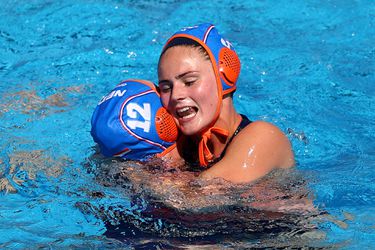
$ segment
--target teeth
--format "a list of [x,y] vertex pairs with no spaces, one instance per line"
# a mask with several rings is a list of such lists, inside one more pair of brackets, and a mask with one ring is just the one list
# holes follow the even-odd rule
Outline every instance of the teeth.
[[182,113],[187,111],[191,108],[190,107],[186,107],[181,109],[180,110],[179,108],[178,113]]
[[189,118],[195,115],[194,113],[195,113],[193,108],[191,107],[184,107],[182,108],[177,110],[176,112],[179,117],[182,118],[182,117]]

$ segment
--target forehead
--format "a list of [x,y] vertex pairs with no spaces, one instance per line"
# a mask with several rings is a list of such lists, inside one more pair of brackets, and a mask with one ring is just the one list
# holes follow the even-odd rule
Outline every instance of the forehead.
[[197,47],[186,45],[177,45],[179,46],[174,46],[167,49],[163,54],[160,59],[161,60],[167,57],[169,58],[174,56],[178,58],[179,58],[182,56],[187,56],[197,60],[203,60],[205,59],[205,55],[204,54],[200,49],[201,48]]
[[196,69],[200,71],[206,69],[206,66],[212,67],[211,61],[206,60],[204,54],[197,47],[187,46],[175,46],[167,49],[163,54],[160,59],[158,67],[158,73],[166,73],[178,69],[182,70],[184,68]]

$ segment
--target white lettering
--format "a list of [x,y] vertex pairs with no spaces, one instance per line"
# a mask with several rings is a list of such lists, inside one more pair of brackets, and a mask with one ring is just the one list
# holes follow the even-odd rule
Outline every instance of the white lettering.
[[197,26],[187,26],[189,27],[185,27],[180,30],[181,32],[185,32],[183,31],[194,29],[199,27]]
[[115,91],[115,92],[113,96],[122,97],[126,92],[126,90],[120,91],[122,90],[119,90]]
[[122,82],[124,83],[121,83],[115,87],[120,87],[127,86],[127,82]]
[[98,104],[99,105],[100,105],[106,101],[114,97],[121,97],[125,94],[127,90],[126,89],[122,91],[120,90],[115,90],[111,92],[107,95],[103,97],[102,98]]
[[[144,130],[144,132],[148,132],[150,131],[151,123],[151,107],[149,103],[144,103],[142,107],[136,103],[129,103],[126,108],[127,114],[129,118],[133,118],[127,120],[127,126],[128,126],[132,129],[140,128]],[[143,121],[138,120],[137,117],[138,113],[142,117]]]
[[234,46],[229,42],[230,41],[223,39],[225,38],[221,38],[221,42],[223,45],[224,46],[230,49]]

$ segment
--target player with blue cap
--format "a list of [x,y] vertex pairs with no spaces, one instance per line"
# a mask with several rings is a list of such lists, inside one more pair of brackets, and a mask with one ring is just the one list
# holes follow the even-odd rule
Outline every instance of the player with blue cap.
[[232,43],[220,35],[214,25],[207,23],[190,27],[186,27],[175,33],[167,42],[163,49],[162,54],[169,48],[181,44],[188,44],[192,41],[195,42],[204,48],[207,53],[212,64],[215,65],[214,70],[215,73],[219,91],[222,96],[235,91],[236,87],[236,83],[240,73],[241,65],[239,58],[233,47]]
[[202,131],[201,141],[199,147],[199,158],[201,166],[207,166],[209,160],[212,160],[213,156],[207,145],[207,141],[213,132],[223,137],[228,137],[228,131],[218,127],[214,127],[214,125],[218,119],[221,111],[222,101],[225,96],[232,93],[236,90],[236,83],[240,73],[241,65],[239,58],[232,45],[228,40],[221,36],[215,26],[208,23],[202,24],[183,28],[170,37],[163,48],[160,58],[161,58],[165,51],[172,47],[182,45],[190,45],[195,44],[200,46],[204,49],[212,63],[217,85],[217,89],[219,98],[216,107],[215,117],[209,125]]
[[200,176],[204,178],[223,178],[229,181],[240,183],[252,181],[265,175],[276,168],[288,168],[294,165],[294,155],[289,140],[282,131],[273,124],[262,121],[251,121],[244,115],[237,112],[234,105],[233,96],[241,68],[240,60],[231,43],[220,34],[214,25],[208,23],[204,23],[179,30],[169,38],[163,48],[159,59],[158,70],[158,78],[161,101],[163,105],[173,117],[181,134],[178,139],[177,149],[183,159],[190,164],[204,168]]
[[95,142],[98,143],[101,152],[104,156],[111,157],[119,157],[131,160],[144,160],[154,155],[160,157],[164,155],[175,147],[175,142],[178,135],[178,131],[173,119],[161,104],[159,94],[154,84],[151,82],[143,80],[135,80],[126,80],[117,85],[108,95],[104,96],[98,104],[92,116],[91,123],[91,134]]

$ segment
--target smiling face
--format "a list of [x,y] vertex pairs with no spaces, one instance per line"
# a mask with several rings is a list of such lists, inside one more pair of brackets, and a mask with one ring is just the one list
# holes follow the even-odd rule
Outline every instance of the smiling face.
[[205,56],[198,48],[189,46],[175,46],[167,49],[159,61],[158,74],[161,100],[163,105],[173,116],[182,133],[189,136],[199,133],[212,124],[217,115],[219,99],[218,94],[218,89],[214,72],[211,62]]

